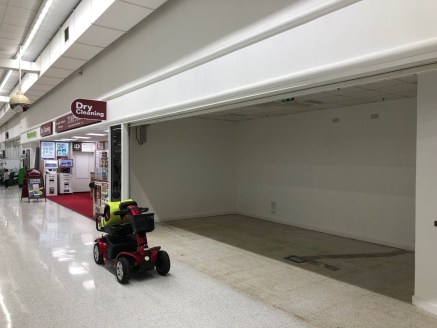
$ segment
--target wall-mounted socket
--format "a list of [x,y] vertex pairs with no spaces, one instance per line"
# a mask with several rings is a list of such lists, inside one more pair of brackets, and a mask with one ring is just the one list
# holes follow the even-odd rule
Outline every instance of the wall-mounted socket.
[[379,114],[377,113],[371,114],[371,118],[370,116],[371,120],[379,119]]
[[332,121],[332,123],[339,123],[340,122],[340,118],[333,118]]
[[276,201],[271,201],[271,205],[270,203],[271,207],[270,205],[271,214],[276,214]]

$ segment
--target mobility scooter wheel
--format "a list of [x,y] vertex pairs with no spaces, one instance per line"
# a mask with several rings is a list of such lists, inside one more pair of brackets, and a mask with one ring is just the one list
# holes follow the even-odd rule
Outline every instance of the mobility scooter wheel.
[[125,257],[120,257],[116,262],[116,275],[118,282],[122,284],[126,284],[129,281],[131,273],[130,270],[130,264],[129,260]]
[[98,244],[96,244],[98,243],[94,244],[93,253],[95,262],[98,264],[103,264],[104,262],[103,258],[103,254],[101,254]]
[[163,276],[167,274],[169,272],[170,268],[170,259],[168,253],[165,251],[159,251],[158,253],[158,257],[156,263],[156,269],[159,274]]

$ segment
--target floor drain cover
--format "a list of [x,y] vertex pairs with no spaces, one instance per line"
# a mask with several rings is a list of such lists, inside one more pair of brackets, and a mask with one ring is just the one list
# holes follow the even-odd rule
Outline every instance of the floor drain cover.
[[296,256],[292,255],[284,258],[286,259],[296,263],[302,263],[307,262],[307,260],[301,257]]

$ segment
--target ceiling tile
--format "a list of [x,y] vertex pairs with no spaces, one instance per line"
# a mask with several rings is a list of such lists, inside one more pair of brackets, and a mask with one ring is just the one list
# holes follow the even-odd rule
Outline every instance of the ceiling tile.
[[[100,26],[106,27],[119,30],[126,32],[134,26],[140,21],[153,12],[153,10],[147,8],[141,7],[123,2],[117,1],[106,10],[104,14],[97,19],[93,24]],[[129,17],[129,19],[118,19],[121,17]]]
[[361,86],[359,87],[366,89],[375,90],[388,87],[395,86],[400,85],[398,84],[403,84],[404,82],[398,80],[392,79],[390,80],[386,80],[375,82],[368,84],[359,85]]
[[323,103],[343,104],[349,99],[343,96],[324,96],[322,97],[317,97],[312,100],[319,101],[320,101]]
[[71,70],[67,70],[58,68],[50,67],[44,72],[43,76],[49,77],[60,78],[64,78],[64,79],[69,76],[72,72]]
[[398,78],[396,79],[399,80],[406,82],[413,83],[417,83],[418,79],[417,75],[415,74],[411,75]]
[[380,90],[383,92],[394,94],[401,94],[404,92],[417,92],[417,85],[415,84],[407,83],[403,83],[403,84],[395,86],[384,88]]
[[345,88],[339,88],[335,90],[325,92],[328,94],[333,95],[337,95],[341,96],[353,94],[362,92],[364,90],[360,87],[349,87]]
[[36,83],[32,85],[31,90],[35,90],[48,92],[49,91],[54,88],[54,86],[43,84]]
[[117,30],[109,29],[104,27],[92,25],[83,35],[78,38],[77,42],[80,43],[100,47],[106,47],[110,45],[114,41],[125,33]]
[[23,28],[23,27],[27,28],[31,25],[31,21],[27,20],[25,20],[17,19],[17,16],[15,16],[5,15],[4,18],[3,22],[9,25],[14,25],[18,27],[19,28]]
[[86,61],[72,58],[67,58],[63,56],[60,56],[52,65],[52,67],[65,69],[73,71],[79,68],[86,63]]
[[417,97],[417,91],[405,91],[400,94],[400,95],[407,98]]
[[18,26],[13,24],[5,24],[4,21],[2,25],[1,23],[1,30],[7,32],[11,33],[18,34],[22,35],[25,31],[26,30],[25,27]]
[[39,78],[38,81],[39,84],[44,84],[48,85],[55,86],[60,83],[65,79],[61,78],[57,78],[51,77],[43,76]]
[[121,0],[128,3],[136,4],[134,5],[142,6],[147,8],[156,9],[166,2],[168,0]]
[[41,5],[43,1],[41,0],[9,0],[9,5],[10,5],[26,9],[35,10],[36,12]]
[[[31,10],[19,7],[8,5],[6,11],[6,15],[13,16],[21,20],[32,20],[33,22],[33,17],[35,16],[36,12],[36,10]],[[30,21],[29,24],[31,23]]]
[[372,99],[376,99],[381,98],[381,100],[384,96],[383,92],[367,89],[361,89],[363,90],[359,93],[356,93],[348,96],[348,97],[353,98]]
[[66,57],[80,59],[84,60],[88,60],[92,58],[105,48],[90,45],[75,43],[74,43],[66,50],[63,56]]

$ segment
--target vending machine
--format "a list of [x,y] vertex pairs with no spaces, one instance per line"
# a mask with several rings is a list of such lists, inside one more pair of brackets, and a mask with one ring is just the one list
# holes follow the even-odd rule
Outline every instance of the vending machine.
[[61,173],[58,174],[58,193],[60,194],[64,194],[73,193],[71,168],[73,167],[73,159],[59,159],[59,168],[61,169]]
[[44,175],[46,192],[46,196],[56,196],[58,193],[57,187],[58,183],[57,178],[58,161],[54,160],[44,160]]
[[59,173],[58,176],[58,190],[59,194],[64,194],[73,193],[72,186],[72,175],[67,173]]

